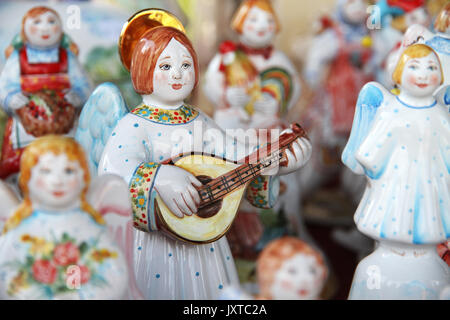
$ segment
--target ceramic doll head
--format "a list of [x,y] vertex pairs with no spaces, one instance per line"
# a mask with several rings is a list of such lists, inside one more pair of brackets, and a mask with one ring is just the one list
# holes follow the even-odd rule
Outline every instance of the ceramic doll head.
[[240,41],[246,45],[256,48],[262,48],[271,45],[274,39],[275,35],[279,32],[280,26],[274,10],[269,0],[247,0],[242,3],[235,14],[232,21],[232,27],[240,36]]
[[146,32],[141,38],[133,51],[130,70],[132,82],[136,92],[142,95],[152,95],[157,99],[166,103],[179,101],[187,98],[198,83],[198,65],[197,56],[191,43],[184,33],[176,29],[169,27],[157,27]]
[[32,45],[32,46],[44,48],[57,46],[61,41],[63,34],[61,19],[55,11],[46,7],[41,6],[39,7],[34,7],[25,14],[22,21],[22,29],[21,34],[23,41]]
[[367,0],[339,0],[338,5],[340,12],[345,20],[346,21],[352,24],[359,24],[364,23],[367,17],[367,9],[368,5]]
[[432,48],[423,44],[415,44],[406,48],[401,55],[393,74],[394,83],[398,85],[400,89],[405,91],[412,96],[421,97],[432,95],[437,88],[443,83],[444,77],[439,58]]
[[258,259],[257,266],[258,280],[260,288],[261,294],[264,298],[275,299],[289,299],[296,300],[317,299],[323,288],[328,272],[321,255],[304,242],[294,237],[283,237],[272,242],[265,248]]
[[437,17],[435,22],[434,27],[436,31],[441,33],[450,34],[450,3],[447,3],[442,9],[439,13]]
[[19,185],[22,191],[24,199],[21,205],[5,225],[5,231],[15,227],[23,220],[30,215],[34,209],[44,209],[50,211],[62,211],[71,209],[76,205],[92,215],[97,222],[103,223],[101,216],[86,202],[85,197],[89,184],[90,178],[88,166],[82,147],[71,138],[60,136],[49,135],[35,140],[30,145],[26,147],[21,158],[19,181]]

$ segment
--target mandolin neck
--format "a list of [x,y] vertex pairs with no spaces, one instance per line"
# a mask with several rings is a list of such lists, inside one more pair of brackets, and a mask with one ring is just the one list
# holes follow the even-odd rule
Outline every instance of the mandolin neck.
[[282,134],[276,142],[267,144],[265,147],[260,148],[242,160],[243,164],[235,169],[228,172],[212,180],[198,189],[201,200],[199,207],[200,208],[210,205],[210,204],[222,199],[227,195],[237,189],[245,185],[260,175],[262,171],[274,165],[282,165],[287,162],[285,153],[285,149],[289,148],[294,141],[301,137],[305,137],[307,133],[297,124],[291,126],[293,132]]

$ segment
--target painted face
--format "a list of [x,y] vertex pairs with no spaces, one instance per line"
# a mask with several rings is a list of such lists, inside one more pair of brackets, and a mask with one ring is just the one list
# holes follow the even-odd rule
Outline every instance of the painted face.
[[365,22],[365,21],[367,17],[367,4],[365,0],[347,0],[343,6],[342,10],[346,20],[351,23],[357,24]]
[[51,47],[57,45],[60,41],[62,34],[62,28],[60,19],[52,12],[46,12],[42,14],[33,18],[31,17],[27,18],[25,22],[24,27],[25,34],[27,39],[30,44],[39,47]]
[[83,178],[84,172],[77,161],[69,161],[66,154],[55,155],[52,153],[47,153],[39,157],[39,162],[31,169],[31,176],[28,187],[31,200],[37,206],[53,209],[64,209],[73,205],[80,197],[81,192],[84,187],[84,182]]
[[419,24],[423,26],[428,26],[430,22],[428,14],[425,8],[420,7],[412,11],[405,14],[405,17],[407,26],[410,26],[414,24]]
[[420,58],[411,59],[405,64],[402,75],[400,88],[406,92],[413,96],[422,97],[432,95],[436,89],[440,86],[441,80],[441,71],[439,61],[435,54],[431,53],[428,56]]
[[275,275],[275,279],[271,288],[271,294],[274,300],[300,300],[317,299],[322,289],[325,278],[325,268],[321,265],[318,264],[316,258],[312,256],[299,253],[284,262]]
[[240,37],[241,42],[251,47],[258,48],[267,47],[272,43],[275,36],[276,30],[276,24],[274,18],[272,14],[261,9],[255,6],[253,6],[250,10],[244,22],[241,36]]
[[152,96],[161,101],[168,104],[182,101],[190,95],[195,85],[195,72],[193,59],[187,48],[183,46],[180,42],[173,38],[158,59],[154,70],[153,79],[153,89]]

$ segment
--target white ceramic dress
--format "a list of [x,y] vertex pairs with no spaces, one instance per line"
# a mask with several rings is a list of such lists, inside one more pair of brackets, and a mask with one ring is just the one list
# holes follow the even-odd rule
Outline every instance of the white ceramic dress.
[[[234,262],[225,236],[212,244],[196,245],[173,240],[157,229],[154,212],[154,201],[157,193],[154,189],[154,180],[158,178],[158,171],[161,162],[183,153],[194,151],[209,153],[232,160],[243,158],[244,154],[236,153],[238,143],[226,136],[209,117],[192,107],[185,105],[173,110],[150,107],[142,104],[123,117],[112,131],[99,162],[98,173],[115,173],[129,182],[134,214],[135,237],[133,249],[137,284],[146,299],[217,299],[226,285],[238,285],[238,280]],[[207,134],[201,135],[202,128],[217,137],[216,141]],[[224,143],[219,143],[222,138]]]

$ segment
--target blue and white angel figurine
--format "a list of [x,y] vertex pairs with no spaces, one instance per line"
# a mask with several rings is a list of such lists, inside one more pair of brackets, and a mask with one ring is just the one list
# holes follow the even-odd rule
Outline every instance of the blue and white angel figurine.
[[377,83],[368,83],[359,94],[351,135],[342,156],[343,163],[357,174],[367,176],[366,190],[354,216],[356,225],[361,232],[377,241],[379,245],[373,253],[361,261],[356,270],[349,299],[439,299],[439,293],[450,281],[450,269],[437,254],[436,245],[446,241],[450,236],[450,120],[448,109],[434,98],[433,93],[445,81],[438,55],[433,49],[423,44],[416,44],[407,48],[402,54],[393,74],[393,79],[400,89],[400,93],[397,97]]
[[[270,160],[278,161],[278,155],[284,157],[280,166],[274,167],[267,161],[253,165],[251,156],[240,164],[231,162],[245,157],[247,148],[239,143],[236,137],[227,136],[206,114],[183,102],[196,86],[198,79],[197,56],[179,21],[168,12],[156,9],[148,9],[137,13],[125,24],[119,44],[122,61],[129,70],[135,91],[142,96],[143,102],[129,112],[117,88],[111,84],[102,84],[94,92],[83,109],[76,137],[89,153],[93,172],[118,174],[128,183],[134,218],[134,246],[128,249],[133,255],[138,286],[147,299],[215,299],[226,285],[238,283],[234,262],[227,241],[223,236],[227,231],[246,189],[238,187],[250,182],[252,192],[245,193],[252,204],[259,207],[273,206],[278,194],[278,176],[297,170],[308,160],[311,152],[309,141],[293,128],[289,148],[275,154]],[[263,167],[269,170],[259,175]]]

